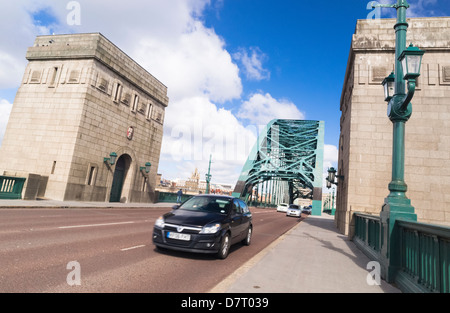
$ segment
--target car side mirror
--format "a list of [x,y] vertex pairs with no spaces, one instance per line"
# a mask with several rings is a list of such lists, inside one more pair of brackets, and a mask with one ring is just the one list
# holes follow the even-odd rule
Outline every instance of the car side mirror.
[[175,205],[171,208],[174,210],[176,210],[180,208],[180,205]]

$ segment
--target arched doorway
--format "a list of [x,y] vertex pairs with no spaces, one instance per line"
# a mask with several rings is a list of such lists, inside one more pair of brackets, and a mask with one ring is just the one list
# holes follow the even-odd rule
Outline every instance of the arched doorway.
[[131,162],[131,158],[128,154],[124,154],[118,158],[115,169],[113,179],[110,195],[110,202],[120,202],[122,194],[123,187]]

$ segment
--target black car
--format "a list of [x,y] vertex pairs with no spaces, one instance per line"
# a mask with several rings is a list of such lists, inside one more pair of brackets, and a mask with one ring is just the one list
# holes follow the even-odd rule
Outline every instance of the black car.
[[241,241],[244,245],[250,245],[252,233],[252,215],[247,205],[241,200],[230,196],[208,195],[199,195],[191,198],[182,204],[173,207],[172,211],[158,218],[155,223],[153,234],[153,242],[157,248],[165,248],[188,252],[209,253],[216,253],[219,258],[224,259],[228,256],[230,246]]

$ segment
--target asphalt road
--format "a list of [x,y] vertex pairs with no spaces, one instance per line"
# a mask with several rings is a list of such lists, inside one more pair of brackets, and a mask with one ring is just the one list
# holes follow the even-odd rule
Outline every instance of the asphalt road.
[[252,208],[254,227],[252,243],[249,247],[238,244],[233,246],[227,259],[221,261],[210,255],[203,255],[170,251],[161,252],[156,250],[151,240],[153,225],[156,219],[169,210],[165,208],[149,208],[143,209],[131,208],[97,209],[0,209],[0,293],[19,292],[80,292],[129,293],[133,292],[146,293],[206,293],[284,233],[299,223],[300,219],[287,217],[282,213],[278,213],[274,210]]

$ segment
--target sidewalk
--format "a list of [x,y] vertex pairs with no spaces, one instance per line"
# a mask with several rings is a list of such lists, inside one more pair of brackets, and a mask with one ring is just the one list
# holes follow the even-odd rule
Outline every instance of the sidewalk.
[[334,224],[334,218],[328,215],[324,215],[319,217],[311,216],[307,218],[247,263],[209,292],[216,293],[400,293],[401,291],[382,280],[380,286],[367,284],[367,277],[374,269],[366,270],[367,264],[371,261],[345,236],[338,233]]

